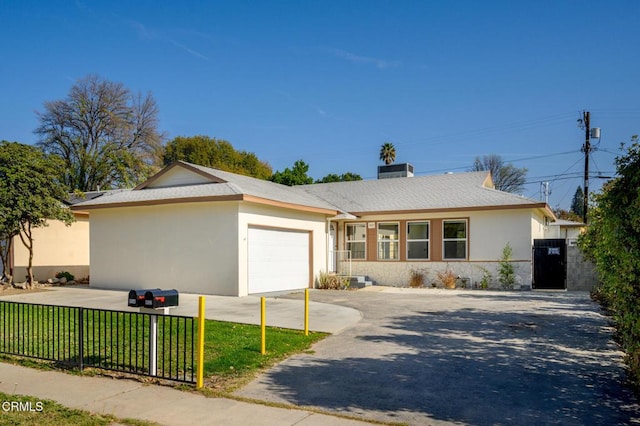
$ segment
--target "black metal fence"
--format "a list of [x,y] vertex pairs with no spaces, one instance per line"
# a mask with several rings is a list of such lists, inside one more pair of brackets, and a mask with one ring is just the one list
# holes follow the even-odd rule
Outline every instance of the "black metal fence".
[[[195,365],[196,319],[189,317],[97,309],[0,301],[0,353],[18,356],[54,361],[62,365],[81,368],[90,367],[134,374],[151,376],[175,381],[195,383]],[[156,317],[157,337],[155,348],[151,347],[152,335],[154,316]],[[152,357],[153,353],[157,355],[154,363]]]

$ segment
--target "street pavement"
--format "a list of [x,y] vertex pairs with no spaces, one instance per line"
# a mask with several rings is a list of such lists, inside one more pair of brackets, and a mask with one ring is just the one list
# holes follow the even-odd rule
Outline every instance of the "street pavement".
[[640,423],[640,410],[634,395],[624,384],[623,354],[612,340],[612,330],[599,308],[586,293],[554,292],[508,292],[471,290],[396,289],[375,288],[366,292],[315,292],[314,300],[354,307],[363,313],[363,320],[341,334],[332,336],[314,345],[314,352],[296,355],[286,360],[235,393],[239,396],[356,416],[369,420],[404,423],[414,425],[466,424],[475,425],[624,425]]

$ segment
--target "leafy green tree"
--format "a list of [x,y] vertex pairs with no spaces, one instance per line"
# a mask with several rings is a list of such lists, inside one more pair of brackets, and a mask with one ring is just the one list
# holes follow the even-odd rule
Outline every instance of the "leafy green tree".
[[287,168],[283,171],[276,171],[269,180],[274,182],[290,186],[312,184],[313,182],[313,178],[307,175],[309,167],[303,160],[297,160],[291,169]]
[[175,161],[180,160],[195,164],[267,180],[272,176],[272,170],[268,163],[260,160],[254,153],[235,150],[229,141],[200,135],[188,137],[177,137],[168,143],[164,149],[163,160],[165,166]]
[[503,249],[502,256],[499,262],[498,279],[501,285],[505,289],[513,289],[516,282],[515,268],[512,259],[513,250],[508,242]]
[[576,215],[581,218],[583,217],[584,209],[584,193],[582,187],[578,186],[574,194],[571,205],[570,211]]
[[391,164],[395,161],[396,157],[396,150],[392,142],[385,142],[381,147],[379,155],[379,159],[387,165]]
[[316,183],[327,183],[336,182],[355,181],[362,180],[362,177],[358,174],[356,174],[351,172],[347,172],[341,175],[333,174],[329,174],[322,178],[323,179],[316,180],[315,184]]
[[151,95],[134,94],[120,83],[111,82],[94,75],[90,75],[74,83],[65,99],[45,102],[44,111],[37,113],[40,124],[35,131],[39,138],[39,146],[47,153],[62,158],[64,171],[63,182],[69,190],[91,191],[100,188],[127,187],[144,179],[158,168],[161,151],[162,138],[157,129],[158,121],[158,110],[156,102]]
[[481,157],[476,157],[472,166],[471,171],[490,171],[495,189],[502,191],[520,194],[524,189],[525,180],[527,168],[517,168],[511,164],[505,164],[501,156],[496,154],[491,154]]
[[627,355],[626,359],[629,366],[630,376],[636,385],[640,385],[640,192],[640,145],[637,137],[633,137],[630,145],[622,156],[616,158],[617,177],[604,185],[601,193],[594,195],[594,207],[589,209],[589,227],[579,240],[579,246],[588,258],[593,261],[598,272],[600,284],[595,294],[612,314],[622,346]]
[[34,249],[33,229],[47,226],[47,219],[58,219],[69,225],[75,220],[69,209],[65,207],[62,201],[68,196],[64,185],[59,178],[63,169],[61,162],[57,157],[47,155],[35,147],[14,142],[1,141],[0,146],[0,219],[0,234],[5,238],[12,238],[18,236],[29,252],[29,259],[27,269],[27,283],[30,287],[34,282],[32,264]]

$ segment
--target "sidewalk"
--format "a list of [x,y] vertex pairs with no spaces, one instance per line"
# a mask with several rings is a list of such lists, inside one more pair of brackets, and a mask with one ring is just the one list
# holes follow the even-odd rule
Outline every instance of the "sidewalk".
[[278,408],[223,398],[208,398],[196,393],[181,391],[162,386],[143,384],[134,380],[97,377],[77,376],[60,372],[44,371],[8,364],[0,363],[0,391],[10,395],[29,395],[42,399],[50,399],[68,407],[103,414],[110,414],[122,419],[132,418],[156,422],[163,425],[257,425],[337,426],[362,425],[367,423],[295,409]]
[[[20,302],[83,307],[138,312],[138,308],[127,307],[128,291],[101,290],[83,286],[70,286],[68,287],[47,287],[46,291],[17,295],[3,296],[0,292],[0,300]],[[235,297],[205,295],[206,319],[252,324],[260,324],[260,297],[255,296]],[[310,302],[309,323],[310,330],[336,334],[360,321],[361,313],[356,309],[324,303]],[[291,300],[273,296],[266,299],[266,325],[299,330],[304,329],[304,302],[300,300]],[[171,315],[198,316],[198,294],[179,293],[179,307],[171,310]],[[314,292],[319,290],[311,290],[311,299]]]

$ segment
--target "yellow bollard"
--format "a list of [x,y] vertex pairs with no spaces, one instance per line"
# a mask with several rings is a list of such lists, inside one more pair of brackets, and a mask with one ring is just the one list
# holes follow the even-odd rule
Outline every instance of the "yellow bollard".
[[305,336],[308,336],[309,332],[309,289],[305,289],[305,299],[304,320],[304,330]]
[[205,323],[205,297],[200,295],[199,299],[198,322],[198,340],[197,373],[197,388],[199,389],[203,387],[204,382],[203,378],[204,374],[204,345]]
[[265,297],[261,297],[261,354],[265,355],[266,353],[266,301]]

